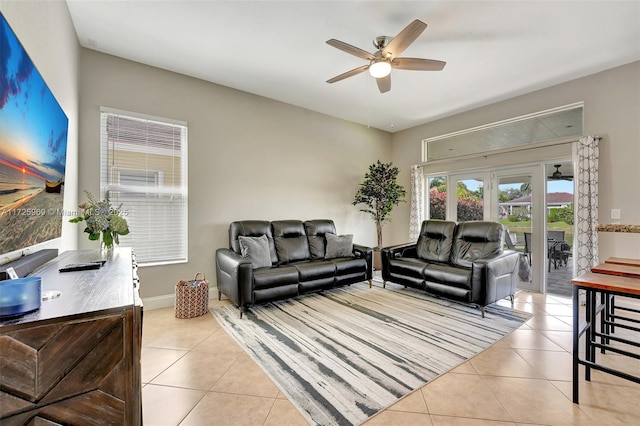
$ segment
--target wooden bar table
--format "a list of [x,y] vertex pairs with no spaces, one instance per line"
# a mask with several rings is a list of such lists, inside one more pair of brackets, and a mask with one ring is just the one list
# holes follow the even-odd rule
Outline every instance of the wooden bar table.
[[627,264],[613,263],[606,263],[606,262],[597,265],[591,268],[591,272],[594,273],[610,275],[614,275],[633,278],[640,278],[640,267]]
[[[579,403],[579,364],[585,365],[585,380],[590,381],[591,368],[640,384],[640,377],[597,364],[596,351],[598,347],[603,354],[606,350],[639,360],[638,367],[640,372],[640,355],[609,344],[611,340],[625,345],[640,347],[640,328],[617,321],[614,325],[609,305],[615,295],[640,299],[640,279],[636,276],[625,276],[617,265],[608,266],[601,264],[593,268],[591,272],[585,273],[572,280],[573,290],[573,403]],[[584,289],[586,296],[586,317],[584,323],[579,323],[579,291]],[[614,336],[614,326],[637,332],[639,337],[633,340]],[[579,338],[585,334],[585,358],[580,358],[579,349]],[[640,324],[639,320],[616,316],[615,320],[623,320]],[[596,318],[600,315],[600,328],[598,331]],[[597,273],[593,270],[608,273]]]

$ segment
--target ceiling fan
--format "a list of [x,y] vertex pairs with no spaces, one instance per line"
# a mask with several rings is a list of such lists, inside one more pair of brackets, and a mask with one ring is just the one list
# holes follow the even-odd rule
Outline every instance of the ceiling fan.
[[547,178],[554,180],[563,180],[572,181],[574,177],[569,175],[563,175],[559,170],[561,166],[560,164],[557,164],[553,166],[557,169]]
[[326,43],[345,52],[369,61],[369,65],[364,65],[341,74],[327,81],[327,83],[334,83],[369,70],[370,75],[376,79],[378,87],[381,93],[389,92],[391,85],[390,73],[392,68],[409,70],[430,71],[441,71],[447,62],[437,60],[414,58],[397,57],[426,29],[427,25],[421,21],[416,19],[407,26],[393,39],[386,36],[379,36],[374,39],[373,43],[377,51],[373,54],[344,42],[334,39],[330,39]]

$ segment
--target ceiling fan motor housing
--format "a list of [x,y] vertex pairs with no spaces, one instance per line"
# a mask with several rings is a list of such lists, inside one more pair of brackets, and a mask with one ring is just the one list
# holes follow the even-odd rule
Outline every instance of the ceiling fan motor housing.
[[379,36],[374,38],[373,43],[374,47],[380,51],[387,45],[391,38],[387,36]]

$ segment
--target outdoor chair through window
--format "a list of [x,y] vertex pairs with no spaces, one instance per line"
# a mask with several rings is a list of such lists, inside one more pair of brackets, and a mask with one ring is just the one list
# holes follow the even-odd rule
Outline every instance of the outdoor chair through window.
[[555,270],[560,266],[567,266],[569,257],[571,254],[571,249],[565,238],[565,231],[547,231],[548,247],[548,270],[550,273],[552,262]]

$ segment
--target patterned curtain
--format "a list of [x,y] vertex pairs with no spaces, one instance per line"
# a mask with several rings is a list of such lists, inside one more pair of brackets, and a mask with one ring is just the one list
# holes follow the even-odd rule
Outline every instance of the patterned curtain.
[[418,239],[422,223],[425,217],[424,212],[423,168],[421,165],[413,165],[411,168],[411,196],[409,232],[409,242],[416,242]]
[[593,136],[582,136],[577,143],[577,152],[578,160],[576,178],[576,185],[577,193],[575,209],[577,213],[575,228],[576,235],[574,240],[576,259],[576,277],[588,271],[598,263],[598,235],[596,229],[598,222],[598,164],[599,152],[598,143],[600,138]]

